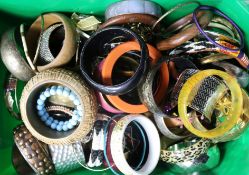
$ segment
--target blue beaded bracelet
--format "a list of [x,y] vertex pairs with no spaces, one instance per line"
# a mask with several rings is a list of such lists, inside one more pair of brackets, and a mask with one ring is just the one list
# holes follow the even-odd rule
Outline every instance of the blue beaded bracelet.
[[[62,86],[51,86],[50,88],[46,88],[45,91],[42,91],[37,101],[37,105],[36,107],[38,111],[38,114],[43,122],[52,129],[59,131],[67,131],[74,128],[82,119],[83,113],[83,109],[79,99],[75,93],[73,91],[66,87]],[[75,106],[75,108],[73,112],[72,118],[66,121],[61,121],[54,119],[51,115],[50,117],[45,107],[45,103],[46,99],[54,95],[61,95],[67,97],[71,100],[72,100]]]

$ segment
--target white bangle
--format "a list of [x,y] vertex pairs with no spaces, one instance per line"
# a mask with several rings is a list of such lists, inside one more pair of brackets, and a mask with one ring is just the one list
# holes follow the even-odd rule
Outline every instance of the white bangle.
[[107,20],[111,18],[119,15],[136,13],[143,14],[147,14],[159,17],[162,15],[161,7],[157,4],[154,2],[149,1],[145,0],[124,0],[116,3],[114,3],[107,8],[105,12],[105,19]]
[[[116,124],[111,135],[110,147],[111,149],[111,154],[116,167],[124,174],[129,175],[139,175],[150,174],[155,168],[159,160],[160,154],[160,140],[158,132],[155,126],[149,119],[142,115],[135,115],[131,114],[124,117],[119,120]],[[127,162],[125,156],[123,152],[123,143],[124,133],[128,125],[134,121],[140,124],[143,128],[147,136],[149,144],[149,148],[148,155],[147,159],[144,165],[137,171],[131,168],[129,164]]]

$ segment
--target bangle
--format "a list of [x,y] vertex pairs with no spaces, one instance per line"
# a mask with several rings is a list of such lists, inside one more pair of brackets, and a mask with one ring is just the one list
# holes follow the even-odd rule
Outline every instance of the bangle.
[[[111,85],[112,83],[112,71],[115,64],[120,57],[120,56],[129,51],[134,50],[138,50],[139,52],[139,45],[135,42],[127,42],[118,46],[114,49],[112,51],[106,58],[103,64],[102,71],[102,80],[104,84]],[[107,95],[106,96],[111,103],[117,108],[122,111],[128,113],[143,113],[148,111],[148,110],[145,105],[141,104],[136,105],[130,104],[121,99],[119,96],[115,96]],[[160,102],[164,96],[166,92],[167,86],[168,88],[169,79],[168,68],[166,63],[163,63],[160,70],[160,79],[161,81],[159,85],[158,89],[155,94],[155,98],[157,102]],[[151,45],[147,44],[147,46],[149,50],[149,57],[150,55],[152,65],[156,63],[159,58],[161,58],[161,55],[159,51],[158,51],[153,47]]]
[[[120,27],[109,27],[96,32],[88,39],[83,48],[80,57],[80,66],[81,72],[86,81],[94,88],[98,91],[104,94],[119,95],[124,94],[134,89],[138,84],[141,80],[147,68],[148,60],[149,57],[147,47],[143,40],[136,34],[130,30]],[[140,47],[141,53],[141,57],[138,68],[133,76],[126,81],[122,83],[116,85],[110,86],[103,85],[93,80],[92,76],[92,72],[90,63],[92,63],[94,58],[99,54],[104,52],[104,47],[106,43],[109,43],[115,39],[119,38],[129,40],[133,40],[135,39],[138,43]],[[98,48],[99,50],[93,52],[92,48]],[[112,50],[111,52],[108,54],[112,54]],[[99,42],[100,40],[101,38],[101,42]]]
[[175,79],[177,80],[180,74],[187,69],[198,69],[195,64],[191,61],[191,57],[187,58],[189,57],[183,56],[185,57],[177,57],[170,60],[168,65],[169,69],[169,72],[171,72],[171,76]]
[[[52,129],[54,130],[61,131],[67,131],[72,129],[76,127],[80,122],[85,114],[82,108],[83,105],[80,102],[80,100],[73,90],[70,89],[64,86],[50,86],[52,87],[47,87],[44,91],[40,92],[39,98],[37,100],[37,105],[36,107],[38,111],[38,114],[43,122]],[[45,107],[45,103],[47,100],[47,98],[55,97],[53,96],[62,96],[67,99],[70,100],[73,104],[73,109],[67,108],[65,106],[61,106],[60,108],[57,106],[52,106],[48,108]],[[68,117],[62,117],[68,119],[69,120],[64,120],[56,119],[51,115],[49,115],[48,110],[54,110],[54,107],[58,108],[58,110],[62,109],[61,111],[65,114],[69,114],[70,118],[71,119],[66,118]],[[69,110],[68,112],[66,111]]]
[[[50,47],[52,44],[51,42],[55,41],[59,43],[62,43],[64,38],[63,39],[64,31],[63,26],[60,22],[59,24],[54,24],[50,26],[43,32],[42,32],[40,41],[39,52],[39,58],[36,63],[39,65],[43,65],[48,64],[54,60],[55,59],[52,52],[51,53]],[[60,35],[55,38],[51,38],[54,37],[55,37],[55,35]],[[52,34],[53,32],[53,36]],[[61,35],[63,36],[60,36]]]
[[[187,26],[191,23],[193,19],[192,20],[193,16],[193,13],[192,13],[190,14],[189,14],[181,18],[175,22],[173,23],[162,32],[167,33],[172,33],[177,31],[185,27],[186,26]],[[201,12],[197,14],[198,19],[205,13]]]
[[166,148],[162,148],[160,157],[163,162],[175,164],[182,163],[189,161],[193,162],[193,161],[201,155],[207,152],[210,145],[211,141],[207,139],[203,139],[191,138],[192,139],[187,139],[179,143],[174,144]]
[[107,123],[107,121],[110,117],[106,115],[102,114],[97,114],[97,119],[94,124],[93,131],[93,136],[92,141],[91,152],[90,154],[88,164],[87,162],[88,167],[98,167],[102,165],[103,163],[103,158],[104,160],[103,154],[104,146],[103,142],[104,138],[104,129]]
[[47,151],[42,142],[38,141],[27,129],[24,125],[19,125],[21,126],[16,127],[14,131],[14,141],[17,147],[22,155],[29,165],[34,171],[37,174],[51,174],[55,173],[55,171],[53,163]]
[[2,36],[1,41],[0,51],[2,60],[9,72],[19,79],[23,81],[27,81],[32,78],[35,74],[35,72],[34,72],[26,61],[24,54],[22,52],[22,47],[21,49],[19,45],[21,38],[21,37],[17,29],[12,28],[4,33]]
[[138,87],[138,90],[139,96],[141,100],[146,106],[149,110],[149,111],[153,113],[154,117],[154,119],[158,128],[162,134],[172,139],[177,140],[184,138],[186,136],[181,136],[174,133],[168,128],[165,122],[165,120],[169,120],[174,122],[176,119],[171,118],[160,109],[157,105],[154,99],[152,89],[153,84],[153,80],[156,74],[156,73],[161,66],[162,65],[157,65],[157,66],[150,70],[146,77],[145,82]]
[[[243,68],[249,69],[249,59],[245,53],[241,51],[237,52],[233,52],[217,47],[210,42],[208,41],[200,41],[198,42],[191,42],[183,46],[181,46],[173,50],[170,54],[171,55],[177,55],[185,53],[194,54],[192,53],[207,52],[217,52],[228,55],[236,59]],[[217,43],[219,43],[227,47],[232,48],[237,48],[237,47],[225,41],[217,41]]]
[[214,65],[222,68],[228,73],[231,75],[236,77],[238,82],[242,88],[246,88],[248,86],[249,82],[249,74],[245,71],[239,67],[236,66],[232,64],[225,62],[218,62],[220,63],[213,62],[215,63],[211,63]]
[[214,53],[216,54],[211,54],[202,58],[198,59],[198,61],[202,64],[206,64],[211,63],[218,62],[229,59],[232,59],[232,57],[228,55],[225,55],[221,53]]
[[110,18],[121,15],[128,14],[132,14],[136,13],[141,14],[146,14],[158,17],[160,17],[162,13],[161,11],[161,7],[157,4],[154,2],[149,1],[145,0],[138,0],[140,1],[134,0],[126,0],[118,2],[112,4],[106,9],[105,14],[105,19],[107,20]]
[[180,4],[179,4],[168,11],[164,14],[153,24],[152,29],[153,31],[154,29],[160,22],[162,20],[167,16],[178,9],[190,4],[196,4],[198,7],[200,4],[201,3],[194,1],[190,1],[192,2],[187,2]]
[[58,145],[54,144],[48,145],[49,149],[53,161],[54,167],[55,165],[56,174],[65,174],[65,173],[76,169],[81,167],[78,161],[84,162],[85,160],[85,158],[81,142],[79,141],[76,142],[71,144]]
[[76,30],[74,25],[70,19],[64,15],[59,13],[48,13],[43,15],[42,15],[36,19],[36,20],[30,27],[28,31],[26,36],[26,40],[28,51],[28,56],[33,59],[33,62],[36,62],[35,57],[39,45],[41,44],[42,38],[41,40],[38,38],[42,37],[43,31],[44,30],[48,29],[51,25],[58,23],[62,23],[64,30],[65,34],[62,47],[60,51],[56,56],[53,61],[45,65],[37,65],[37,70],[39,71],[43,71],[47,69],[58,67],[67,64],[72,58],[75,54],[77,46],[77,37]]
[[[51,70],[44,71],[38,74],[29,81],[26,85],[22,93],[20,104],[21,113],[23,121],[30,132],[38,139],[48,144],[68,144],[73,143],[85,137],[91,129],[93,125],[96,115],[97,106],[95,97],[93,91],[88,88],[83,80],[77,74],[67,70],[61,69],[49,69]],[[70,91],[69,98],[74,102],[75,106],[81,104],[82,118],[77,126],[73,129],[69,131],[59,132],[49,127],[38,117],[40,114],[35,106],[36,101],[39,94],[42,90],[51,85],[58,85],[66,87],[65,92],[62,87],[60,89],[59,86],[55,92],[55,90],[51,88],[49,92],[52,94],[58,93],[57,91],[60,91],[59,94],[63,93],[68,94],[68,89],[72,90]],[[42,100],[46,98],[49,94],[45,92],[38,97]],[[52,123],[51,119],[48,121]]]
[[232,38],[235,38],[235,35],[232,30],[228,27],[222,24],[214,22],[211,21],[207,27],[213,28],[217,28],[222,30],[229,34]]
[[[236,123],[238,119],[242,112],[242,103],[243,105],[242,97],[242,93],[239,85],[235,77],[233,77],[226,73],[221,71],[210,69],[206,70],[200,71],[190,77],[183,86],[180,92],[178,99],[178,109],[179,115],[183,122],[185,127],[192,133],[200,137],[209,138],[213,138],[221,136],[232,128]],[[233,108],[229,112],[224,122],[220,123],[222,124],[214,129],[213,129],[206,131],[201,131],[195,128],[191,123],[187,115],[187,107],[189,104],[193,99],[195,93],[197,93],[197,89],[194,90],[200,83],[201,82],[206,78],[210,76],[214,76],[214,75],[218,76],[224,80],[224,82],[229,89],[231,93],[232,100],[232,104]]]
[[[223,50],[232,52],[236,52],[241,51],[244,47],[244,37],[242,32],[233,20],[231,19],[222,12],[216,8],[209,6],[198,6],[193,13],[193,19],[197,27],[201,34],[205,36],[208,41],[209,41],[217,47]],[[199,22],[196,16],[196,14],[201,10],[209,10],[221,16],[231,23],[233,26],[237,31],[240,37],[240,47],[235,49],[233,48],[227,47],[217,42],[216,42],[206,34],[203,30],[201,25],[199,24],[202,22]]]
[[[150,174],[155,168],[159,160],[160,152],[160,140],[159,135],[156,128],[152,122],[147,118],[142,115],[127,115],[119,120],[115,126],[111,135],[110,148],[111,146],[111,154],[116,167],[123,173],[126,174]],[[147,136],[149,147],[148,155],[144,165],[138,170],[133,170],[127,162],[124,154],[123,153],[123,142],[124,134],[125,130],[129,123],[133,122],[133,121],[137,122],[144,130]]]
[[98,30],[99,30],[103,29],[107,27],[121,25],[131,23],[141,23],[146,25],[151,26],[156,22],[157,18],[151,15],[143,14],[139,14],[135,13],[137,14],[128,14],[120,15],[113,17],[109,19],[99,26]]
[[216,167],[219,164],[220,160],[220,150],[218,146],[216,145],[209,147],[208,151],[192,161],[186,161],[182,163],[175,164],[171,164],[168,170],[172,172],[172,173],[179,174],[183,172],[183,171],[186,173],[193,173],[197,171],[200,172],[208,171],[209,170]]
[[[172,49],[176,47],[181,45],[187,41],[191,40],[192,39],[198,35],[199,31],[197,27],[193,22],[190,27],[185,30],[182,31],[172,36],[157,43],[157,48],[160,50],[167,50]],[[204,27],[208,25],[212,18],[212,13],[210,12],[205,12],[200,18],[200,23],[202,27]]]
[[21,153],[15,144],[14,144],[12,148],[12,164],[15,169],[16,173],[21,175],[23,174],[36,175],[36,173],[30,166],[22,155]]
[[[215,143],[222,142],[226,142],[228,141],[237,139],[245,130],[247,127],[249,123],[249,111],[248,107],[249,103],[249,98],[246,92],[242,89],[243,101],[243,112],[237,121],[237,122],[233,127],[232,129],[227,132],[222,136],[213,139],[211,140]],[[231,105],[231,101],[227,99],[222,99],[226,102],[226,104],[228,100],[229,101]],[[221,118],[224,118],[224,116],[221,116]],[[222,106],[222,101],[221,104]],[[219,118],[218,116],[217,118]],[[218,125],[217,123],[216,125]]]
[[110,112],[114,114],[119,114],[123,113],[123,112],[117,109],[110,104],[109,104],[107,99],[105,99],[104,95],[101,93],[97,92],[97,97],[100,104],[102,108],[109,112]]
[[17,80],[12,74],[9,74],[7,80],[5,81],[4,90],[4,98],[5,104],[10,114],[14,117],[19,120],[21,119],[21,116],[19,106],[20,95],[19,92],[18,94],[19,90],[23,89],[24,86],[22,82]]

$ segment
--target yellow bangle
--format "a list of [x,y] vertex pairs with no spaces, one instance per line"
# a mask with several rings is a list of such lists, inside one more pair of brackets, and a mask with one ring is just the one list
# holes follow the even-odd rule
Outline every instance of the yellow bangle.
[[[184,125],[188,130],[199,137],[210,138],[220,137],[221,136],[230,130],[237,122],[239,118],[242,113],[242,107],[243,103],[242,96],[242,92],[238,83],[237,82],[236,77],[231,76],[225,72],[217,70],[211,69],[207,70],[200,71],[189,78],[183,86],[180,92],[178,100],[178,110],[180,118],[181,118]],[[190,97],[194,95],[193,92],[197,92],[196,87],[201,84],[202,81],[209,76],[213,76],[212,75],[218,76],[222,78],[229,89],[231,93],[232,108],[231,109],[228,114],[225,121],[220,124],[220,125],[213,129],[205,131],[201,131],[195,128],[191,123],[187,114],[187,106],[191,103],[190,98]]]

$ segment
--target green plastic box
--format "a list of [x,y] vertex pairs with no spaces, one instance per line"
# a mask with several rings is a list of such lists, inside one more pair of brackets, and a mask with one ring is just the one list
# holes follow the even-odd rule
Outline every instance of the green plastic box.
[[[37,1],[27,0],[0,0],[0,35],[6,30],[11,27],[16,26],[23,22],[29,23],[42,13],[55,11],[58,12],[76,12],[88,14],[102,15],[108,5],[117,1],[115,0],[72,0],[74,1],[66,0],[41,0]],[[238,174],[245,175],[249,174],[249,130],[247,130],[238,140],[219,145],[220,149],[221,158],[219,165],[215,168],[207,172],[193,173],[196,174],[204,174],[213,175],[217,174],[222,175],[233,175]],[[1,61],[0,66],[0,84],[1,88],[0,101],[0,175],[12,175],[16,174],[11,162],[11,151],[13,143],[13,135],[12,130],[19,122],[9,115],[4,103],[3,91],[4,83],[7,73],[6,69]],[[246,49],[248,52],[249,34],[249,0],[198,0],[204,5],[209,5],[217,7],[234,20],[244,32],[246,41]],[[159,4],[166,10],[167,10],[180,3],[187,2],[183,0],[154,0]],[[184,8],[177,11],[166,19],[167,20],[171,21],[189,13],[191,9],[187,8]],[[167,169],[166,164],[160,163],[157,168],[153,173],[154,174],[172,175]],[[74,172],[70,173],[71,175],[88,174],[112,174],[110,171],[98,173],[92,172],[87,170],[82,167],[82,168]],[[182,172],[183,174],[187,174],[186,172]]]

